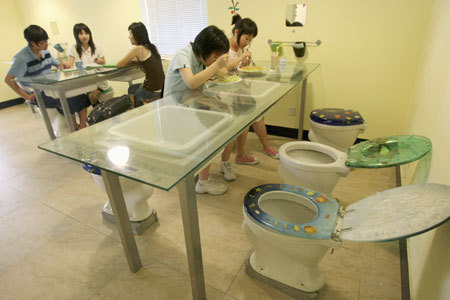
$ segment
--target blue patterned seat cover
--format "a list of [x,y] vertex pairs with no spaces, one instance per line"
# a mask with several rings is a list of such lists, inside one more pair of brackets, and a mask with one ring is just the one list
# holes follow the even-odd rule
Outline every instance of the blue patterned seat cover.
[[337,108],[322,108],[313,110],[310,114],[310,119],[315,122],[326,125],[343,126],[364,124],[364,120],[358,111],[354,110]]
[[[268,229],[287,235],[301,238],[316,239],[330,239],[335,227],[339,205],[335,199],[309,189],[293,185],[285,184],[265,184],[251,189],[246,195],[244,199],[244,209],[247,215]],[[301,224],[289,223],[271,216],[262,210],[259,205],[259,198],[266,193],[275,191],[286,192],[295,194],[308,200],[316,206],[317,214],[315,218],[309,222]]]

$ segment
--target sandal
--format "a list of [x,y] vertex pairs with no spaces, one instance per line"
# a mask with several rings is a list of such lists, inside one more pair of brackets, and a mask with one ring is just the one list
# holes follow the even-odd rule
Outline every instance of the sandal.
[[270,148],[263,149],[263,153],[275,159],[279,159],[279,154],[278,150],[275,149],[271,147],[268,147]]
[[245,154],[241,157],[235,157],[235,163],[240,164],[254,165],[259,163],[259,159],[253,156],[246,154]]

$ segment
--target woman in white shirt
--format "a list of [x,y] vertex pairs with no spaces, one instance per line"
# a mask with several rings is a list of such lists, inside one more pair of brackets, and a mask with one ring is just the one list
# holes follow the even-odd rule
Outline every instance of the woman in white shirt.
[[[258,35],[258,29],[256,23],[252,20],[248,18],[242,18],[239,14],[232,16],[232,25],[234,25],[232,32],[233,36],[229,38],[230,47],[229,52],[229,61],[226,68],[228,72],[236,72],[239,67],[248,65],[251,59],[251,53],[247,50],[245,48],[250,46],[251,41]],[[252,126],[261,143],[263,149],[262,152],[271,157],[277,159],[279,158],[278,150],[270,146],[266,129],[266,125],[262,116],[254,122]],[[247,137],[248,129],[238,136],[237,140],[235,162],[241,164],[246,164],[253,165],[258,163],[259,159],[249,154],[245,153],[245,144]],[[221,157],[230,157],[233,147],[231,143],[230,145],[226,147]]]
[[[106,63],[103,51],[100,47],[96,46],[93,40],[92,34],[88,26],[82,23],[74,24],[73,32],[76,44],[71,46],[68,51],[70,68],[73,68],[76,62],[82,62],[83,66],[94,65],[101,65]],[[106,80],[101,82],[97,83],[98,89],[92,92],[88,95],[92,105],[94,105],[97,101],[100,95],[100,93],[108,88]]]

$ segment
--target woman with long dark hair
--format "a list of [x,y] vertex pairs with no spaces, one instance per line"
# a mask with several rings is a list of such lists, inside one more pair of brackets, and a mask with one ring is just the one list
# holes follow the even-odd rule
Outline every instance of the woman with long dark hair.
[[151,43],[145,25],[140,22],[133,22],[128,28],[130,41],[133,46],[126,56],[117,63],[117,67],[119,68],[127,66],[137,65],[145,74],[145,79],[143,84],[136,84],[131,86],[128,90],[135,107],[141,106],[146,102],[157,100],[162,96],[161,93],[164,83],[164,73],[162,65],[161,57],[155,45]]
[[73,33],[76,43],[69,50],[69,63],[73,68],[74,62],[81,61],[83,62],[83,65],[98,64],[104,64],[106,63],[103,51],[100,47],[96,46],[93,40],[91,31],[88,26],[82,23],[74,24]]
[[[258,34],[258,29],[256,23],[252,20],[248,18],[242,18],[239,14],[232,16],[232,26],[233,24],[232,35],[229,39],[230,44],[229,57],[229,61],[226,69],[231,72],[235,71],[239,68],[249,64],[251,57],[251,53],[247,50],[252,41]],[[278,150],[270,146],[265,123],[263,117],[261,117],[252,124],[252,126],[261,143],[263,153],[275,159],[279,158]],[[245,153],[245,145],[249,129],[247,129],[237,137],[235,163],[253,165],[259,163],[259,159],[249,154]],[[225,148],[222,157],[230,157],[233,147],[230,145]]]
[[[83,66],[96,65],[94,64],[101,65],[106,63],[106,62],[102,48],[99,47],[94,43],[91,31],[87,25],[83,23],[76,23],[73,28],[73,33],[76,43],[76,44],[71,46],[68,51],[70,68],[73,68],[75,63],[82,62]],[[88,94],[89,99],[92,105],[96,104],[102,92],[108,89],[108,85],[106,81],[102,81],[97,83],[98,89]]]

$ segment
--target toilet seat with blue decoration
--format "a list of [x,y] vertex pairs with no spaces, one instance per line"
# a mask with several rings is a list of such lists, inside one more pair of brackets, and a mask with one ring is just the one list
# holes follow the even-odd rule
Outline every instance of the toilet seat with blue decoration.
[[[244,208],[247,214],[265,227],[290,236],[312,239],[330,239],[335,227],[339,205],[335,199],[309,189],[287,184],[265,184],[254,188],[249,191],[244,198]],[[268,214],[261,209],[259,205],[259,199],[266,193],[275,191],[286,192],[300,196],[310,201],[317,208],[317,216],[310,222],[301,224],[289,223],[278,219]]]
[[358,125],[363,124],[364,120],[358,111],[354,110],[337,108],[324,108],[320,109],[316,109],[311,111],[310,115],[310,119],[315,122],[325,125],[341,126]]
[[[391,241],[414,236],[426,232],[439,226],[450,220],[450,185],[429,183],[425,184],[407,185],[380,192],[358,201],[344,208],[339,206],[336,200],[320,193],[301,187],[285,184],[267,184],[255,187],[248,192],[244,199],[244,209],[247,215],[268,229],[290,236],[311,239],[339,239],[356,242],[376,242]],[[299,224],[285,222],[267,214],[259,206],[259,198],[269,192],[276,191],[291,193],[305,198],[315,205],[318,215],[310,222]]]

